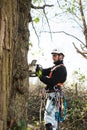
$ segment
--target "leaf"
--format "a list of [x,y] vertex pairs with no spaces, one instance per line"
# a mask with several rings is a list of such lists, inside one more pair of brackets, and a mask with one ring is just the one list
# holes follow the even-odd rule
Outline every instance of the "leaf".
[[75,76],[77,73],[78,75],[78,71],[74,71]]
[[37,3],[42,3],[42,0],[33,0],[33,3],[39,2]]
[[38,0],[33,0],[33,3],[36,3],[37,1]]
[[87,108],[87,103],[85,105]]
[[35,23],[38,23],[40,20],[37,16],[34,20]]
[[34,45],[30,42],[29,41],[29,46],[33,47],[32,46]]

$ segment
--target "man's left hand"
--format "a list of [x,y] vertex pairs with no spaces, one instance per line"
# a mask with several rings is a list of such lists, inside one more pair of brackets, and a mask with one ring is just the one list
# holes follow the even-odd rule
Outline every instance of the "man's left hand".
[[40,78],[42,75],[42,67],[39,65],[37,65],[36,71],[36,75]]
[[36,75],[40,78],[42,75],[42,70],[38,70],[36,73]]

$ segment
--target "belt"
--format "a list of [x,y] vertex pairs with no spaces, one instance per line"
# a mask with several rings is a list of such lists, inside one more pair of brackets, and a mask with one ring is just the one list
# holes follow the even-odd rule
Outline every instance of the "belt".
[[54,89],[50,90],[49,89],[45,91],[47,92],[45,93],[50,93],[59,91],[60,93],[62,90],[60,86],[59,87],[55,86]]

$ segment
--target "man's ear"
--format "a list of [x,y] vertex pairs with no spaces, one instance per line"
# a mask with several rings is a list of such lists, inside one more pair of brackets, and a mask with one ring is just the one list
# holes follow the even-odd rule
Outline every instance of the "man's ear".
[[62,56],[62,61],[64,58],[64,56]]

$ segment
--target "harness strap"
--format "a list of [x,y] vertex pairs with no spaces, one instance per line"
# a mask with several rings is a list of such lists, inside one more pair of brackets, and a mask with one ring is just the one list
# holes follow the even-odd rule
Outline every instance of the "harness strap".
[[59,83],[55,86],[59,87],[63,87],[64,85],[64,83]]
[[[51,70],[50,75],[49,73],[49,78],[51,78],[54,70],[57,68],[58,68],[65,65],[61,64],[60,65],[54,66]],[[65,84],[61,83],[59,83],[55,86],[59,87],[60,86],[61,87]]]
[[58,68],[65,65],[61,64],[60,65],[54,66],[51,70],[50,75],[49,73],[49,78],[51,78],[54,70],[57,68]]

